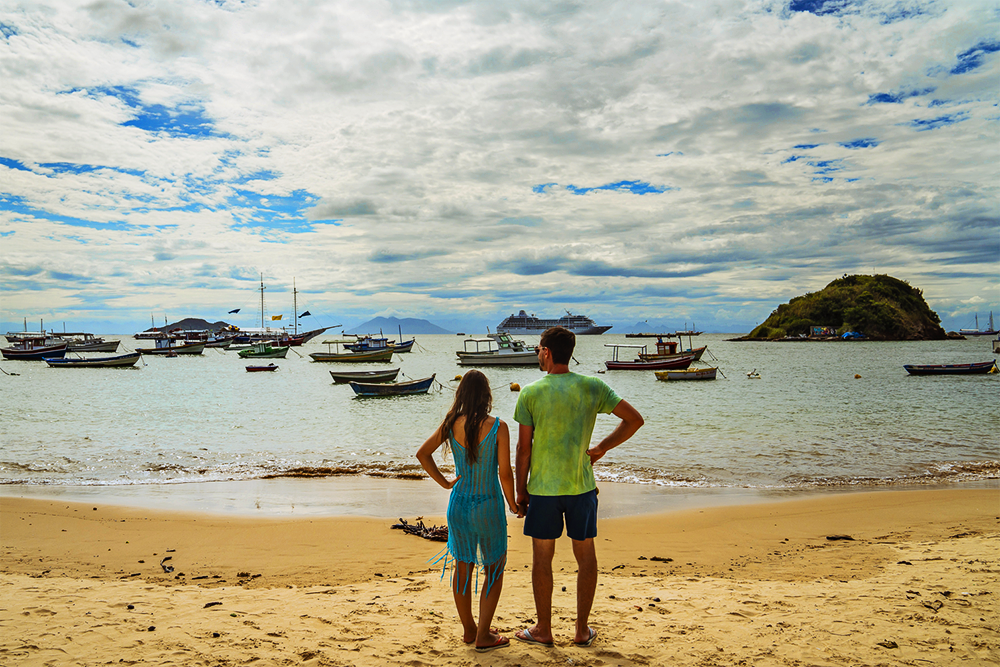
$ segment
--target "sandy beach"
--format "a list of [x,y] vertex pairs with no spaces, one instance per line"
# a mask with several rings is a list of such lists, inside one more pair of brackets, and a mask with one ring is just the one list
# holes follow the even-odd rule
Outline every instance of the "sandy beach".
[[[548,649],[520,644],[481,655],[463,644],[449,588],[429,562],[445,545],[391,529],[392,520],[348,517],[260,519],[8,497],[0,499],[0,663],[7,665],[105,665],[109,664],[204,665],[578,665],[1000,665],[1000,493],[995,489],[949,489],[844,494],[770,503],[719,507],[601,520],[598,541],[600,581],[592,622],[599,634],[592,648],[575,648],[569,640],[574,612],[575,568],[568,539],[557,544],[555,600],[556,648]],[[508,573],[495,624],[507,637],[534,620],[530,586],[530,543],[512,516]],[[442,516],[424,516],[427,525],[444,523]]]

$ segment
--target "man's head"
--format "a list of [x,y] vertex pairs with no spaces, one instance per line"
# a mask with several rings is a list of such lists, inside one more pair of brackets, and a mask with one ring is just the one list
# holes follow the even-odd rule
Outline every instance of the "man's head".
[[563,327],[558,326],[547,329],[541,336],[540,347],[549,349],[553,363],[563,365],[568,365],[573,353],[575,346],[575,334],[571,331]]

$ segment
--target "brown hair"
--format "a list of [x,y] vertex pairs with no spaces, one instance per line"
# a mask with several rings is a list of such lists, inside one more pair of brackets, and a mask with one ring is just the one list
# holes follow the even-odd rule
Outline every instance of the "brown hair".
[[465,448],[469,463],[474,464],[478,457],[479,438],[478,434],[483,421],[487,418],[492,407],[492,396],[489,383],[485,375],[480,371],[474,369],[467,372],[463,377],[456,391],[454,403],[442,422],[441,430],[443,435],[448,436],[457,419],[461,416],[465,416]]
[[572,356],[575,346],[575,335],[572,331],[560,326],[546,329],[541,336],[540,345],[550,350],[552,355],[552,359],[554,363],[563,365],[568,364]]

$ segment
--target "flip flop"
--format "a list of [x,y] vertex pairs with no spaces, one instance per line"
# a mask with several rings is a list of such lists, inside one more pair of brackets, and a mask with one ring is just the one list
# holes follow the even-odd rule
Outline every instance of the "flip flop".
[[590,647],[593,643],[597,635],[597,631],[592,628],[588,627],[589,633],[589,637],[586,641],[582,642],[574,642],[574,645],[578,647]]
[[515,633],[515,638],[520,641],[526,643],[550,648],[554,647],[554,642],[542,642],[532,637],[528,628],[526,628]]
[[475,649],[478,652],[488,652],[500,648],[505,647],[510,645],[510,641],[506,637],[498,636],[497,642],[491,645],[482,647],[476,646]]

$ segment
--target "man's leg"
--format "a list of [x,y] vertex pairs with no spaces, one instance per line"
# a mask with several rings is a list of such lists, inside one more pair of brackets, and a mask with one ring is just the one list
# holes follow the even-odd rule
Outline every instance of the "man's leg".
[[551,622],[553,585],[553,576],[552,565],[555,548],[555,540],[547,540],[532,538],[533,552],[532,585],[537,617],[536,625],[530,631],[533,638],[539,642],[548,643],[553,641]]
[[574,642],[581,643],[590,639],[589,617],[592,607],[596,591],[598,572],[595,544],[592,537],[585,540],[572,540],[574,554],[578,566],[577,589],[577,615]]

